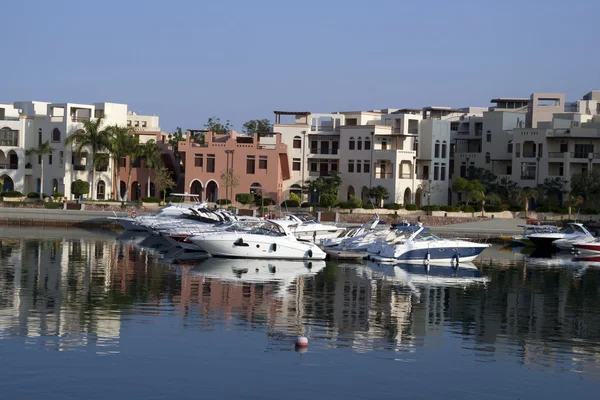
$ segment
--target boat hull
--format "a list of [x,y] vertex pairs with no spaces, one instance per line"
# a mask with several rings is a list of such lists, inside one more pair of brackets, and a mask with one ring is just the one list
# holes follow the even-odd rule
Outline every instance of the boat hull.
[[543,251],[555,251],[557,247],[552,243],[557,240],[562,239],[561,237],[541,236],[532,236],[527,237],[534,245],[538,250]]
[[600,254],[600,243],[575,243],[574,242],[573,247],[576,251],[588,253],[593,254]]
[[476,259],[489,245],[474,244],[467,246],[458,246],[453,243],[449,243],[447,247],[423,248],[413,248],[402,246],[396,246],[393,252],[383,250],[380,254],[370,257],[373,259],[382,261],[403,262],[411,263],[415,262],[422,263],[428,261],[448,263],[459,261],[460,262],[470,262]]

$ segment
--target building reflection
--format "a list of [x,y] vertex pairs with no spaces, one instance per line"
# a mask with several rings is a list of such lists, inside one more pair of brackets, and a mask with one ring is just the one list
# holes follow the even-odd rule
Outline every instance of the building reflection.
[[486,284],[440,285],[426,280],[416,285],[396,277],[373,275],[368,266],[304,265],[278,261],[253,264],[248,261],[175,267],[158,263],[155,256],[129,243],[70,234],[45,239],[0,237],[0,338],[23,337],[28,345],[58,350],[85,350],[103,354],[119,352],[123,323],[137,323],[123,317],[141,314],[157,318],[176,315],[184,329],[214,329],[223,325],[238,329],[264,329],[270,350],[293,350],[293,336],[307,334],[311,341],[333,348],[348,348],[356,352],[384,351],[394,358],[413,357],[425,346],[457,346],[483,363],[508,358],[528,366],[580,372],[587,377],[600,378],[600,269],[577,270],[485,265],[484,272],[491,280]]

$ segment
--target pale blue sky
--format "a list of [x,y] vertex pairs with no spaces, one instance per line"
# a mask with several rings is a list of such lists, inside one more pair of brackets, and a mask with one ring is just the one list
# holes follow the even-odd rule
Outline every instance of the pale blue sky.
[[597,30],[600,2],[592,0],[500,1],[469,0],[389,1],[275,1],[107,0],[91,2],[59,0],[4,3],[2,7],[3,35],[0,90],[0,102],[24,100],[89,103],[99,101],[127,103],[139,113],[160,115],[163,130],[170,132],[177,126],[200,129],[210,115],[231,120],[238,130],[246,119],[273,117],[273,109],[322,112],[393,107],[419,107],[427,105],[486,106],[491,98],[501,96],[527,96],[534,91],[563,92],[573,101],[591,89],[600,89],[600,54],[597,50]]

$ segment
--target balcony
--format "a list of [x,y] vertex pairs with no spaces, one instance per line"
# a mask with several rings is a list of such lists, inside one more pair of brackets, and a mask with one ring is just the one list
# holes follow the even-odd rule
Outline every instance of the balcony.
[[523,154],[523,158],[534,158],[536,157],[536,153],[534,152],[528,152],[524,151]]
[[378,179],[392,179],[393,177],[393,173],[380,172],[376,172],[375,174],[375,178]]
[[412,174],[408,173],[402,173],[398,175],[398,179],[410,179],[412,178]]
[[18,164],[16,163],[3,163],[5,164],[0,164],[0,169],[5,169],[14,170],[18,169]]
[[548,152],[548,158],[559,159],[563,159],[565,154],[566,153],[560,152]]
[[73,165],[73,169],[76,171],[85,171],[86,169],[86,165],[75,165],[77,164]]
[[338,149],[323,149],[311,148],[310,150],[310,154],[314,154],[333,155],[337,155],[338,153]]
[[526,174],[528,175],[521,175],[521,180],[536,180],[536,176],[531,174]]
[[71,116],[71,121],[74,122],[81,122],[90,121],[90,117],[89,117]]
[[571,152],[570,154],[571,158],[580,159],[589,159],[589,155],[592,154],[592,156],[594,156],[598,153],[592,153],[584,152],[586,153],[580,152]]

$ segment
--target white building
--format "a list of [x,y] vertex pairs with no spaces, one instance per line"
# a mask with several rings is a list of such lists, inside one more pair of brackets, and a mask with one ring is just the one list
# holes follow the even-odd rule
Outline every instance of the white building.
[[79,178],[93,185],[94,199],[109,199],[112,194],[112,160],[106,165],[97,167],[94,182],[90,182],[90,173],[93,160],[85,152],[78,156],[74,150],[74,146],[66,146],[65,141],[67,137],[76,133],[84,127],[82,122],[103,116],[103,127],[110,125],[133,126],[135,130],[146,131],[160,131],[158,116],[139,116],[127,109],[127,104],[105,103],[97,103],[89,105],[68,103],[53,103],[33,101],[19,101],[12,104],[0,104],[0,177],[4,179],[3,190],[15,190],[26,193],[33,191],[40,191],[41,181],[41,157],[33,155],[25,156],[25,150],[35,148],[48,140],[54,151],[45,157],[43,191],[49,195],[57,191],[70,197],[71,183]]
[[[301,188],[306,180],[315,179],[320,176],[328,176],[331,171],[340,171],[343,181],[338,198],[344,201],[351,195],[360,196],[365,204],[369,201],[367,194],[369,188],[381,185],[388,189],[390,196],[386,203],[446,204],[448,200],[448,186],[450,135],[450,122],[432,118],[427,114],[425,120],[420,110],[384,109],[380,110],[315,114],[308,112],[291,112],[275,111],[274,132],[281,132],[283,142],[287,144],[292,166],[290,179],[284,182],[284,198],[291,192],[301,194]],[[309,194],[308,201],[317,202],[316,195]],[[291,118],[286,124],[285,117]]]

